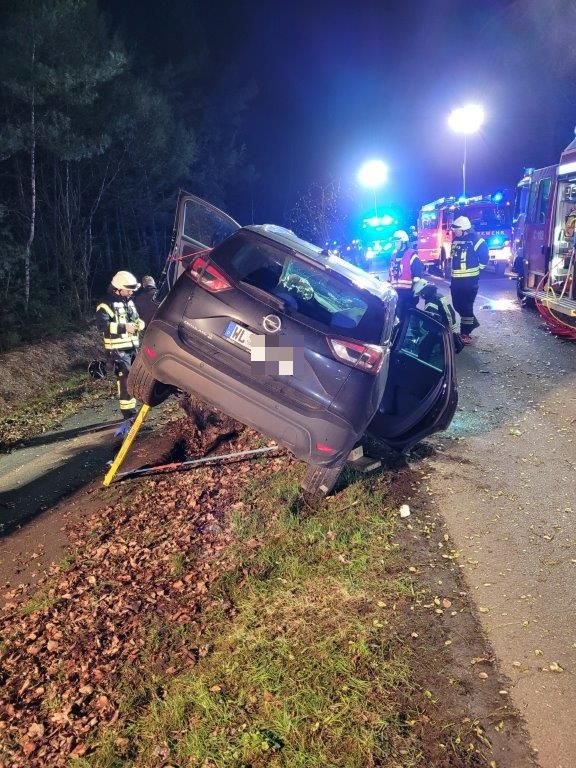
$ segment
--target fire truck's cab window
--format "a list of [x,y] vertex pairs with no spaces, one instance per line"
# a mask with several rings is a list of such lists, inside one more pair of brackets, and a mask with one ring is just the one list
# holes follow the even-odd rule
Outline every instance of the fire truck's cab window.
[[544,224],[546,217],[546,213],[550,196],[551,186],[551,179],[547,178],[531,185],[529,207],[529,219],[532,224]]
[[429,229],[433,229],[437,227],[438,219],[438,213],[435,211],[421,211],[421,224],[422,228]]
[[559,181],[558,186],[557,205],[550,267],[551,277],[553,283],[564,278],[567,274],[576,239],[576,177],[565,180]]
[[515,200],[514,217],[515,221],[521,214],[525,214],[527,212],[528,204],[529,189],[530,189],[528,185],[523,185],[518,187]]

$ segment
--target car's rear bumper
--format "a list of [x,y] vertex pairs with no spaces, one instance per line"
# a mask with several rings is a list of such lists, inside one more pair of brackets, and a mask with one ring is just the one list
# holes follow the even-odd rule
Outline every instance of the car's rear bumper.
[[[360,436],[347,421],[327,410],[315,410],[305,406],[297,411],[292,405],[288,406],[226,374],[197,357],[177,339],[177,332],[173,326],[160,319],[155,319],[146,331],[141,358],[155,379],[193,394],[245,424],[267,435],[292,452],[299,458],[313,464],[329,466],[346,457]],[[159,353],[153,359],[144,352],[147,347]]]

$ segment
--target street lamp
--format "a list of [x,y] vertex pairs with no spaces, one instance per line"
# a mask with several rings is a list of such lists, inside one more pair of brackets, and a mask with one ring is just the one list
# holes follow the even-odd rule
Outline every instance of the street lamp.
[[485,117],[483,107],[476,104],[469,104],[462,107],[454,109],[450,114],[448,118],[448,125],[454,132],[463,134],[464,140],[464,150],[462,170],[462,193],[465,198],[466,194],[466,174],[467,152],[467,136],[479,131],[484,122]]
[[365,187],[373,190],[374,198],[375,216],[378,217],[377,200],[376,194],[378,189],[386,183],[388,176],[388,167],[382,160],[374,159],[364,163],[358,172],[357,179],[360,184]]

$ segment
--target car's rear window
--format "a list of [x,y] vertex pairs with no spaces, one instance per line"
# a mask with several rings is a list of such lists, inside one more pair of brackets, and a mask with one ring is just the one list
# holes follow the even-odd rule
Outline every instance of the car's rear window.
[[359,287],[345,277],[323,269],[295,255],[290,250],[258,238],[240,233],[212,252],[212,259],[236,281],[249,290],[251,286],[284,301],[285,311],[330,335],[338,335],[370,343],[382,343],[389,310],[382,299]]

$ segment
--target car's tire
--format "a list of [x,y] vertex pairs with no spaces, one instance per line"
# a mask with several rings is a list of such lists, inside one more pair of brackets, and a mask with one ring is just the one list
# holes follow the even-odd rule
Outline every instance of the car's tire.
[[535,302],[533,297],[528,295],[524,290],[523,285],[523,276],[518,276],[516,283],[516,294],[521,307],[524,308],[531,308],[535,306]]
[[300,489],[310,497],[315,498],[322,498],[331,492],[347,460],[343,460],[332,466],[328,467],[308,465],[306,473],[300,484]]
[[132,365],[128,376],[127,385],[128,390],[131,395],[143,403],[153,407],[158,405],[165,401],[172,393],[176,391],[174,387],[165,384],[152,377],[138,355],[135,359]]

